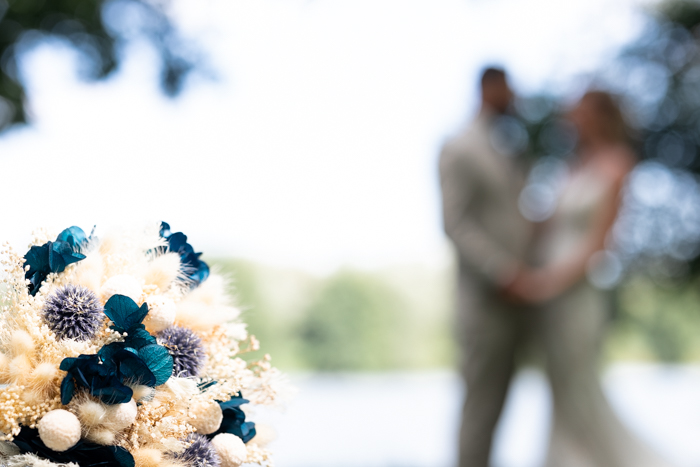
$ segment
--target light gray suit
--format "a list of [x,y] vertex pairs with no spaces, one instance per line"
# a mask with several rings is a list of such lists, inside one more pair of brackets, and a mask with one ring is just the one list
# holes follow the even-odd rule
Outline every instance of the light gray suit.
[[445,232],[456,247],[459,266],[457,302],[457,334],[462,350],[460,367],[467,386],[460,437],[460,467],[484,467],[488,465],[493,432],[499,417],[515,364],[514,358],[517,350],[527,332],[528,321],[527,314],[502,298],[498,292],[498,281],[506,277],[516,265],[525,260],[531,236],[531,225],[519,213],[517,199],[523,183],[512,161],[495,150],[491,143],[492,116],[482,113],[463,131],[444,145],[439,162]]

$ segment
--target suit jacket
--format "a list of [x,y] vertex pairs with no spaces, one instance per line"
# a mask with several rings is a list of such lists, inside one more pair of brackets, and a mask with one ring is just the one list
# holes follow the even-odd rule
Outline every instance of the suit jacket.
[[468,127],[445,144],[440,155],[439,168],[442,193],[444,230],[453,243],[458,253],[461,277],[469,276],[484,284],[494,284],[512,271],[514,266],[526,258],[532,227],[520,213],[518,207],[518,197],[523,183],[512,160],[496,151],[491,142],[493,117],[482,112]]

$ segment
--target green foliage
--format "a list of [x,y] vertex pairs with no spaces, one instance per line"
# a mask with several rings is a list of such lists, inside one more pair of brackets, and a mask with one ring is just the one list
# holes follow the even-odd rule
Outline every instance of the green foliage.
[[700,289],[696,281],[673,284],[659,284],[644,276],[638,276],[632,278],[620,287],[618,293],[619,315],[613,326],[608,347],[612,358],[655,360],[667,362],[676,362],[696,360],[700,357],[700,341],[697,337],[700,333],[700,315],[698,311],[700,300]]
[[405,314],[401,312],[404,307],[399,296],[385,285],[367,276],[354,272],[345,271],[337,274],[326,281],[305,311],[300,327],[300,335],[303,341],[302,354],[306,361],[314,368],[322,370],[351,370],[368,369],[373,370],[402,367],[400,345],[409,343],[400,342],[404,334]]
[[[139,29],[139,34],[147,37],[157,50],[161,59],[161,82],[163,90],[170,95],[176,94],[181,89],[185,75],[194,67],[194,57],[185,55],[191,52],[178,37],[174,27],[164,10],[155,3],[144,0],[0,0],[0,131],[13,123],[24,123],[27,119],[25,108],[25,90],[17,63],[23,53],[40,42],[52,38],[65,41],[81,53],[84,67],[83,74],[85,78],[97,79],[104,78],[116,68],[121,58],[118,52],[119,45],[127,38],[122,32],[125,27]],[[133,21],[139,24],[123,24]]]
[[[313,279],[296,271],[278,270],[255,264],[248,261],[236,259],[216,259],[206,258],[206,262],[216,271],[225,275],[230,282],[229,292],[236,297],[238,305],[241,309],[243,319],[247,324],[249,333],[256,336],[261,343],[261,351],[272,355],[276,366],[285,369],[303,369],[309,367],[298,355],[299,338],[296,329],[301,303],[305,303],[309,294],[308,288]],[[256,358],[261,355],[251,355]]]
[[[453,308],[452,295],[453,271],[446,269],[433,270],[420,267],[403,267],[371,272],[346,270],[324,277],[318,277],[293,270],[272,268],[242,260],[206,258],[211,265],[231,278],[231,292],[237,297],[250,330],[261,342],[261,352],[270,353],[276,366],[286,370],[351,371],[444,368],[454,365],[455,345],[451,328]],[[625,282],[617,293],[617,312],[606,341],[606,353],[609,359],[677,362],[700,360],[700,304],[700,286],[695,281],[682,284],[663,284],[644,275],[638,275]]]
[[271,268],[240,260],[206,258],[208,263],[231,279],[231,293],[237,297],[250,333],[260,339],[262,351],[273,356],[275,365],[283,369],[336,371],[347,370],[373,370],[445,367],[452,363],[453,343],[448,329],[450,306],[447,299],[450,281],[443,271],[426,271],[420,268],[402,268],[397,271],[366,272],[345,270],[326,277],[317,277],[297,271]]
[[670,21],[681,25],[687,29],[692,29],[700,23],[700,3],[693,0],[668,0],[661,4],[659,9],[662,17]]

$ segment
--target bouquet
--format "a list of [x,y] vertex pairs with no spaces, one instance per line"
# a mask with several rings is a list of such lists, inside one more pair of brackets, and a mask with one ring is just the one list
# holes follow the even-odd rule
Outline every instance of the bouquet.
[[277,404],[285,378],[271,365],[268,354],[261,361],[244,360],[241,355],[259,348],[256,338],[248,333],[226,291],[226,280],[211,271],[180,232],[172,232],[166,222],[142,229],[87,236],[79,227],[71,227],[54,236],[43,230],[34,233],[30,248],[23,257],[5,244],[0,253],[0,465],[11,467],[37,466],[194,467],[234,467],[244,464],[273,465],[265,445],[271,440],[271,430],[248,420],[251,406]]

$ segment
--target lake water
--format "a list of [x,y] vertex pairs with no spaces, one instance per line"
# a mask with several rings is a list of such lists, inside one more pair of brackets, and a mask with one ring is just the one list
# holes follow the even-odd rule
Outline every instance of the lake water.
[[[451,467],[455,464],[456,438],[463,387],[457,375],[449,372],[421,372],[414,373],[352,374],[328,375],[319,374],[291,375],[299,393],[284,413],[258,413],[257,420],[271,422],[277,428],[278,438],[270,447],[274,450],[276,467]],[[680,467],[700,466],[700,367],[618,364],[608,368],[603,377],[604,389],[618,414],[639,436]],[[519,373],[510,392],[496,438],[494,465],[498,467],[539,467],[546,447],[551,405],[547,382],[537,370],[524,370]]]

